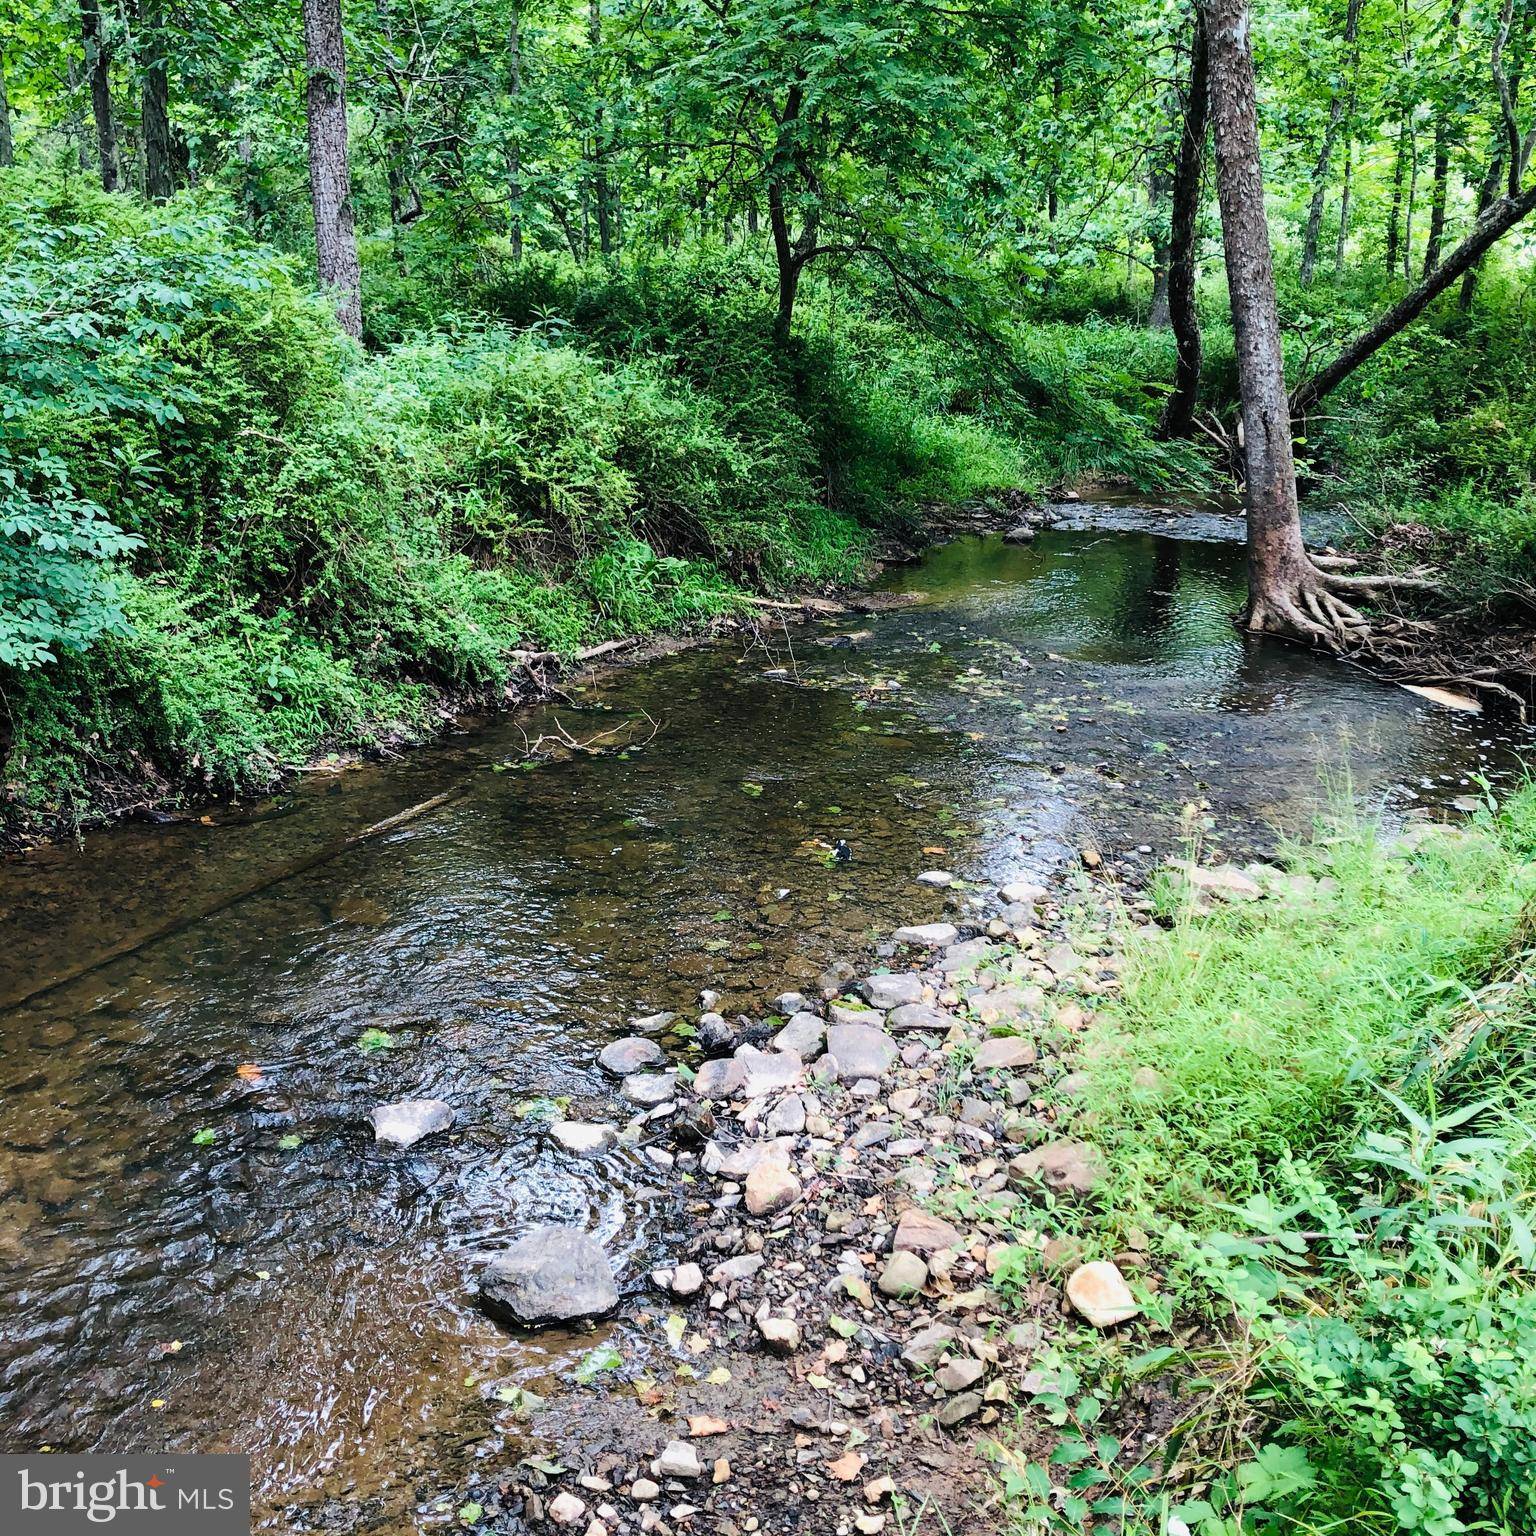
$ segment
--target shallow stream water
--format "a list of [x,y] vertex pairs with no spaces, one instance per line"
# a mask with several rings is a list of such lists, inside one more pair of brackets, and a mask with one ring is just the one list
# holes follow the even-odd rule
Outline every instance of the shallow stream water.
[[[695,1009],[701,986],[722,991],[725,1011],[762,1013],[775,993],[862,953],[895,923],[939,916],[946,898],[913,878],[936,865],[980,880],[1073,866],[1088,843],[1130,876],[1167,855],[1194,818],[1212,844],[1246,852],[1306,823],[1322,803],[1328,769],[1390,817],[1449,802],[1517,773],[1525,728],[1446,711],[1310,653],[1237,635],[1242,560],[1217,519],[1167,527],[1207,538],[1169,538],[1119,510],[1114,531],[1069,526],[1024,547],[964,537],[881,581],[896,605],[747,641],[726,639],[573,686],[573,700],[500,720],[392,763],[309,777],[284,797],[168,828],[124,827],[0,866],[0,1449],[247,1449],[255,1454],[260,1524],[414,1530],[468,1458],[502,1454],[525,1434],[496,1389],[515,1382],[550,1398],[538,1432],[550,1442],[582,1407],[571,1366],[593,1337],[511,1337],[476,1309],[473,1278],[485,1257],[537,1221],[573,1221],[600,1233],[636,1288],[683,1218],[664,1177],[628,1151],[586,1161],[553,1150],[529,1104],[562,1098],[573,1117],[622,1119],[593,1058],[632,1013]],[[428,1095],[455,1106],[455,1131],[402,1153],[375,1149],[365,1115],[374,1103]],[[528,740],[557,732],[622,750],[521,767]],[[344,847],[359,830],[442,796],[434,808],[377,837]],[[827,862],[840,837],[853,861]]]

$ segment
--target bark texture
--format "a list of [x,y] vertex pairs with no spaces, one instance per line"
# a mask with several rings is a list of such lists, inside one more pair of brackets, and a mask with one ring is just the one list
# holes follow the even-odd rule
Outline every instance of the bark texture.
[[141,56],[141,124],[143,140],[145,195],[153,202],[166,202],[174,193],[174,165],[165,34],[160,0],[146,0],[141,8],[138,46]]
[[118,191],[122,184],[121,164],[110,90],[110,52],[105,39],[103,21],[98,0],[79,0],[84,59],[96,131],[99,170],[103,187],[108,193]]
[[351,200],[345,93],[345,53],[339,0],[303,0],[303,22],[308,80],[306,98],[310,184],[316,234],[317,268],[320,283],[333,293],[338,322],[352,337],[362,338],[361,276]]
[[1190,71],[1181,136],[1172,187],[1168,288],[1169,320],[1175,335],[1177,361],[1174,381],[1159,423],[1159,436],[1166,439],[1187,436],[1193,423],[1203,362],[1203,347],[1196,302],[1198,275],[1198,226],[1210,108],[1208,53],[1203,15],[1197,7],[1192,26]]
[[1269,232],[1265,216],[1247,0],[1202,0],[1208,37],[1212,120],[1242,415],[1249,578],[1248,629],[1307,634],[1324,627],[1302,608],[1321,588],[1302,541]]
[[[5,56],[0,51],[0,168],[7,168],[14,165],[14,145],[10,110],[5,72]],[[1,761],[4,754],[0,754]]]

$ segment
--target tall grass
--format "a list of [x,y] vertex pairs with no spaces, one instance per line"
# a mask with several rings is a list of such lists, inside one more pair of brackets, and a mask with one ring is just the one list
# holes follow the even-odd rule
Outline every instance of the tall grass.
[[[1231,1536],[1260,1531],[1526,1535],[1536,1527],[1536,1096],[1536,787],[1451,828],[1391,838],[1366,819],[1343,815],[1284,852],[1285,870],[1262,900],[1200,912],[1171,883],[1164,891],[1166,929],[1133,944],[1121,997],[1102,1011],[1082,1054],[1089,1078],[1080,1130],[1099,1143],[1114,1176],[1083,1234],[1109,1250],[1133,1232],[1152,1233],[1163,1283],[1143,1294],[1158,1350],[1080,1336],[1057,1353],[1040,1400],[1064,1434],[1049,1464],[1002,1451],[1016,1524],[1080,1530],[1110,1513],[1135,1532]],[[1179,1410],[1161,1435],[1105,1434],[1133,1381],[1163,1369]]]

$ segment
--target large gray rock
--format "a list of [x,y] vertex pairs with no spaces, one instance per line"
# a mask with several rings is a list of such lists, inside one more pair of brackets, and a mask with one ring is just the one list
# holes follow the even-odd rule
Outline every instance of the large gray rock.
[[407,1148],[427,1136],[448,1128],[454,1120],[454,1110],[445,1102],[434,1098],[393,1103],[373,1108],[370,1116],[374,1129],[376,1143]]
[[897,1044],[882,1030],[864,1025],[833,1025],[827,1031],[827,1057],[834,1065],[835,1074],[840,1081],[853,1082],[862,1079],[878,1079],[891,1069],[899,1054]]
[[1002,958],[1003,950],[984,938],[975,938],[948,945],[936,968],[946,974],[976,968]]
[[872,974],[858,984],[858,991],[872,1007],[884,1010],[921,1002],[923,995],[923,983],[917,973]]
[[893,1031],[928,1031],[947,1032],[953,1022],[952,1016],[937,1007],[922,1003],[910,1003],[893,1009],[887,1020],[887,1027]]
[[803,1081],[804,1071],[802,1059],[796,1051],[786,1048],[764,1053],[749,1044],[737,1049],[734,1059],[744,1072],[740,1091],[747,1100],[797,1088]]
[[795,1014],[774,1036],[771,1043],[776,1051],[794,1051],[804,1061],[812,1060],[821,1053],[824,1045],[826,1025],[820,1017],[808,1011],[802,1011]]
[[894,943],[930,949],[941,949],[956,942],[959,936],[958,930],[953,924],[941,922],[905,926],[897,929],[893,935]]
[[623,1095],[631,1102],[644,1108],[653,1108],[674,1097],[677,1087],[677,1074],[674,1070],[662,1073],[640,1073],[624,1078]]
[[489,1264],[479,1278],[480,1295],[488,1308],[524,1326],[536,1326],[601,1316],[616,1308],[619,1299],[613,1268],[602,1246],[593,1237],[575,1227],[545,1226],[532,1230]]
[[695,1094],[701,1098],[718,1099],[728,1099],[735,1095],[745,1083],[746,1072],[741,1063],[732,1058],[722,1057],[701,1063],[695,1076],[693,1086]]
[[662,1049],[652,1040],[639,1036],[630,1036],[612,1042],[599,1053],[598,1062],[603,1069],[616,1077],[626,1077],[662,1063],[664,1056]]

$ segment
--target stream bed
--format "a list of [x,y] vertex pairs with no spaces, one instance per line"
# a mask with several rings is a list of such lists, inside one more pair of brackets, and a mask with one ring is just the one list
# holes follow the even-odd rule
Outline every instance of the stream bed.
[[[1207,846],[1246,856],[1301,828],[1342,785],[1390,818],[1450,805],[1519,774],[1527,728],[1436,707],[1321,656],[1238,635],[1242,551],[1208,527],[1116,509],[1108,530],[1086,512],[1027,546],[965,536],[882,578],[876,611],[710,643],[571,684],[571,700],[520,712],[393,762],[307,777],[288,794],[171,827],[124,826],[0,865],[0,1448],[252,1451],[260,1527],[412,1530],[465,1461],[528,1449],[503,1387],[522,1386],[550,1399],[537,1433],[551,1444],[583,1406],[572,1368],[599,1335],[509,1335],[475,1305],[474,1278],[484,1260],[538,1222],[581,1224],[603,1238],[634,1295],[685,1221],[670,1182],[633,1151],[566,1155],[541,1130],[540,1104],[567,1100],[572,1118],[623,1119],[595,1055],[637,1013],[697,1013],[700,988],[720,991],[722,1012],[763,1015],[773,995],[865,954],[894,924],[939,917],[947,897],[914,877],[938,866],[976,882],[1075,871],[1086,847],[1132,884],[1198,827]],[[455,1129],[405,1152],[375,1148],[366,1114],[374,1104],[431,1095],[455,1106]],[[528,742],[559,734],[606,749],[525,767]],[[360,830],[425,803],[432,809],[350,846]],[[619,1321],[607,1332],[627,1355],[647,1347]]]

